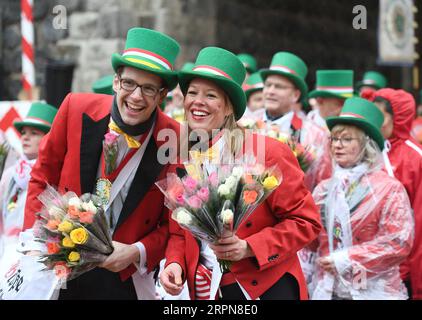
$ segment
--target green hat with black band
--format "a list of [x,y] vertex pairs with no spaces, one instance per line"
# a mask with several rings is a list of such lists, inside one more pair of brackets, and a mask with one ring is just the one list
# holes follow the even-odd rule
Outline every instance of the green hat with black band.
[[213,82],[223,89],[230,99],[234,109],[234,113],[236,120],[241,119],[246,107],[246,98],[241,86],[245,77],[246,71],[242,63],[236,55],[224,49],[216,47],[206,47],[200,51],[192,70],[181,70],[179,73],[179,84],[184,95],[186,95],[187,90],[191,81],[196,78],[203,78]]
[[255,73],[257,70],[257,62],[255,58],[251,55],[246,53],[240,53],[242,54],[238,54],[237,56],[243,64],[248,73]]
[[262,91],[264,87],[263,81],[259,72],[258,72],[251,74],[247,81],[246,82],[243,86],[243,89],[245,93],[246,97],[247,101],[248,100],[251,94],[258,91]]
[[33,127],[42,131],[48,133],[50,129],[56,114],[58,110],[53,106],[46,103],[38,102],[34,102],[31,106],[26,117],[22,121],[18,121],[13,123],[14,127],[21,133],[22,128],[26,126],[29,127]]
[[340,115],[337,117],[330,117],[325,120],[330,131],[335,125],[340,124],[353,125],[361,129],[371,138],[375,141],[382,151],[384,147],[384,138],[381,132],[381,128],[384,121],[384,116],[374,103],[362,98],[355,97],[346,100]]
[[308,68],[303,60],[297,56],[291,53],[287,52],[279,52],[274,55],[269,69],[265,69],[260,71],[261,76],[264,82],[269,75],[280,75],[285,77],[292,81],[293,83],[301,93],[301,100],[303,101],[307,95],[308,91],[308,87],[305,81],[308,72]]
[[164,34],[153,30],[142,28],[133,28],[128,31],[125,48],[123,54],[113,53],[111,60],[113,68],[117,73],[118,68],[122,66],[128,66],[146,71],[161,77],[165,82],[169,90],[174,89],[177,85],[177,73],[174,69],[175,62],[180,50],[180,46],[175,40]]
[[333,98],[346,99],[354,97],[354,93],[353,80],[354,74],[353,70],[318,70],[316,74],[316,89],[310,92],[307,98]]
[[364,74],[363,79],[362,81],[358,82],[357,81],[356,88],[358,90],[363,86],[368,86],[373,88],[377,90],[384,88],[387,86],[387,80],[384,75],[378,72],[374,71],[369,71]]

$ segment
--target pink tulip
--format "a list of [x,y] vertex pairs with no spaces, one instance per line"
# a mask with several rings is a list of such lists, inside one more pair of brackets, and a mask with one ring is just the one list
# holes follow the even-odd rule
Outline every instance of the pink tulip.
[[196,209],[197,209],[201,208],[202,204],[202,200],[197,196],[192,196],[192,197],[188,199],[188,205],[193,208]]
[[209,192],[208,188],[203,187],[203,188],[200,189],[197,193],[197,195],[202,201],[207,202],[209,198]]

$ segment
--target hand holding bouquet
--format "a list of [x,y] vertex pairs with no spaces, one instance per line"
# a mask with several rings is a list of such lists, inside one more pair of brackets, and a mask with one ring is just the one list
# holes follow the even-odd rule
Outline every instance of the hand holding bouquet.
[[54,269],[57,275],[68,280],[72,279],[92,269],[102,263],[113,251],[112,241],[100,198],[94,195],[89,194],[85,194],[78,198],[75,193],[71,192],[61,195],[49,185],[46,190],[39,196],[39,200],[43,203],[44,207],[41,213],[39,213],[40,218],[36,223],[34,227],[34,233],[36,240],[45,244],[47,249],[47,253],[42,255],[40,261],[43,262],[48,270]]

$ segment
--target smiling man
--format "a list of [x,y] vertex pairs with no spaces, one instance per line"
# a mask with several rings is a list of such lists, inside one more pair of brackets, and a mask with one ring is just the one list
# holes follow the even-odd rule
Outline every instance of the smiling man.
[[[38,161],[34,167],[28,193],[25,216],[25,228],[31,228],[42,205],[37,198],[47,185],[57,186],[60,192],[72,191],[79,194],[95,192],[98,179],[111,181],[111,196],[106,214],[113,239],[114,251],[101,266],[67,283],[67,290],[60,291],[60,299],[155,299],[154,271],[163,257],[168,235],[168,212],[164,205],[163,196],[154,183],[166,176],[168,167],[157,160],[157,149],[164,143],[157,140],[160,129],[179,131],[179,124],[162,113],[159,106],[169,91],[177,85],[177,75],[173,67],[180,48],[177,42],[164,34],[144,28],[129,29],[124,54],[112,54],[112,65],[116,73],[113,82],[115,96],[96,94],[69,94],[62,103],[50,133],[41,143]],[[103,154],[104,135],[110,133],[117,135],[118,156],[112,172],[106,173],[103,168],[108,164]]]
[[264,87],[263,91],[265,112],[263,118],[267,124],[278,126],[281,131],[295,141],[310,149],[317,156],[305,174],[305,184],[310,191],[321,181],[331,176],[331,161],[328,150],[328,136],[325,131],[310,121],[301,118],[294,110],[294,105],[299,102],[304,100],[308,92],[308,87],[305,81],[308,71],[306,64],[300,57],[288,52],[279,52],[274,55],[269,69],[265,69],[259,72],[264,82]]

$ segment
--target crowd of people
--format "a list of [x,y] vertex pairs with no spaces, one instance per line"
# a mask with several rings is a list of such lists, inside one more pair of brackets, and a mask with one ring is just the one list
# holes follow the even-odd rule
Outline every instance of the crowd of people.
[[[254,57],[247,53],[236,54],[219,47],[206,47],[199,52],[194,62],[187,62],[178,72],[174,66],[181,48],[176,40],[160,32],[143,28],[133,28],[128,31],[124,52],[112,54],[111,61],[115,74],[104,77],[92,86],[94,93],[69,93],[58,109],[45,103],[33,103],[26,119],[13,125],[21,134],[23,156],[4,171],[0,182],[1,276],[22,254],[38,256],[43,250],[30,234],[42,208],[39,196],[47,186],[55,186],[59,192],[94,193],[98,181],[106,179],[111,184],[109,204],[105,213],[115,250],[97,267],[68,282],[59,292],[58,299],[144,299],[301,300],[309,299],[345,300],[422,299],[422,251],[421,247],[422,209],[422,94],[419,108],[411,94],[403,90],[388,88],[386,78],[377,71],[369,71],[355,84],[354,70],[317,70],[315,90],[309,90],[306,79],[308,74],[307,63],[295,54],[284,51],[275,53],[268,67],[259,70]],[[174,173],[182,179],[191,171],[181,151],[185,145],[190,155],[199,144],[203,152],[223,154],[233,160],[250,154],[257,158],[263,149],[263,167],[276,166],[282,174],[282,182],[230,236],[211,242],[201,240],[175,220],[163,194],[155,183]],[[116,135],[118,149],[112,173],[106,173],[105,136],[111,132]],[[230,269],[218,272],[218,261],[230,262]],[[163,131],[175,133],[176,140],[163,139]],[[161,149],[169,146],[165,163]],[[253,142],[248,144],[250,130]],[[195,142],[189,139],[196,132]]]

